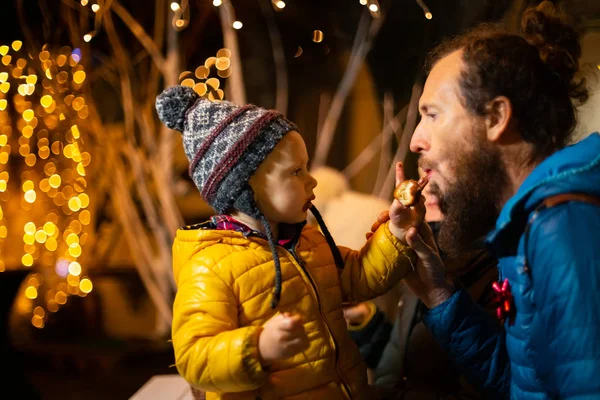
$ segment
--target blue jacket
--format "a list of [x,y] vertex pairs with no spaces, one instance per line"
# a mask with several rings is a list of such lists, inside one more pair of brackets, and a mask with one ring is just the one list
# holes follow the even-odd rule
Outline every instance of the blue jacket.
[[465,371],[471,382],[487,392],[490,398],[535,399],[600,399],[600,238],[600,206],[578,201],[567,202],[551,208],[539,208],[544,198],[563,193],[582,193],[600,197],[600,134],[595,133],[584,140],[557,152],[538,165],[526,179],[517,192],[504,206],[493,231],[487,236],[486,243],[498,259],[500,281],[508,280],[514,299],[514,315],[500,328],[460,289],[447,301],[426,313],[425,322],[441,345],[452,355],[459,367]]

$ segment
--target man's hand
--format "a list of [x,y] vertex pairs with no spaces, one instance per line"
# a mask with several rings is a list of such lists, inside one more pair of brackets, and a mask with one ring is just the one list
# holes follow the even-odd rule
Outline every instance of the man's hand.
[[303,325],[301,317],[297,314],[284,313],[277,315],[266,322],[260,335],[258,341],[259,358],[262,366],[266,368],[270,366],[273,362],[291,357],[305,350],[309,347],[309,340]]
[[447,280],[444,265],[435,242],[431,229],[427,223],[423,223],[419,232],[414,228],[409,229],[406,236],[408,244],[415,252],[418,257],[416,271],[412,271],[403,279],[416,296],[421,299],[427,308],[431,309],[441,304],[450,298],[455,291],[455,287],[451,282]]

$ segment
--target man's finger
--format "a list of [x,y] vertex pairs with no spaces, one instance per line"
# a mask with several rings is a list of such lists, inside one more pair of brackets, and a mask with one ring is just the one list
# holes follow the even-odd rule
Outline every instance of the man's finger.
[[425,262],[431,260],[435,257],[435,253],[433,249],[425,243],[415,228],[410,228],[406,235],[406,240],[409,246],[416,252],[418,257]]
[[368,232],[364,235],[366,236],[366,240],[368,240],[372,235],[373,237],[373,233],[372,232]]
[[397,162],[395,168],[396,178],[396,182],[395,183],[397,187],[401,182],[402,182],[405,180],[404,169],[403,171],[403,166],[402,162]]

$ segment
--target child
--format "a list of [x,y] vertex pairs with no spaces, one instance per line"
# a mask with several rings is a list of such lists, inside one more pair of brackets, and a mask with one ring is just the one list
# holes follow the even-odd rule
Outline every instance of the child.
[[[336,246],[312,203],[316,181],[308,172],[308,157],[305,144],[295,125],[278,114],[252,105],[240,107],[228,102],[211,102],[200,97],[189,87],[175,86],[165,90],[156,100],[158,115],[165,125],[183,133],[183,146],[190,162],[189,173],[204,198],[219,214],[206,222],[178,230],[173,247],[174,274],[178,287],[174,305],[172,334],[177,370],[194,387],[206,390],[208,399],[271,399],[275,398],[318,399],[366,398],[368,391],[366,370],[357,348],[348,335],[341,305],[373,298],[387,291],[405,275],[415,261],[413,251],[403,243],[406,230],[422,221],[424,210],[423,203],[406,210],[395,200],[390,210],[391,222],[382,225],[359,252]],[[313,212],[323,232],[305,225],[308,208]]]

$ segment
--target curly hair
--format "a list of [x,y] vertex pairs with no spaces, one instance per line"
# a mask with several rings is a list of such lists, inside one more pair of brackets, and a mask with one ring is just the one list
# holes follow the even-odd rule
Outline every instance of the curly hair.
[[483,116],[487,115],[487,103],[498,96],[505,96],[510,100],[516,125],[523,140],[534,145],[533,160],[540,160],[566,145],[576,123],[575,105],[584,103],[588,97],[585,79],[575,77],[578,71],[581,48],[577,31],[565,21],[565,16],[549,1],[544,1],[537,6],[527,9],[521,18],[521,34],[511,34],[492,24],[483,24],[460,36],[448,40],[437,47],[428,57],[426,68],[431,69],[440,59],[457,50],[462,50],[463,69],[459,83],[463,104],[474,115]]

